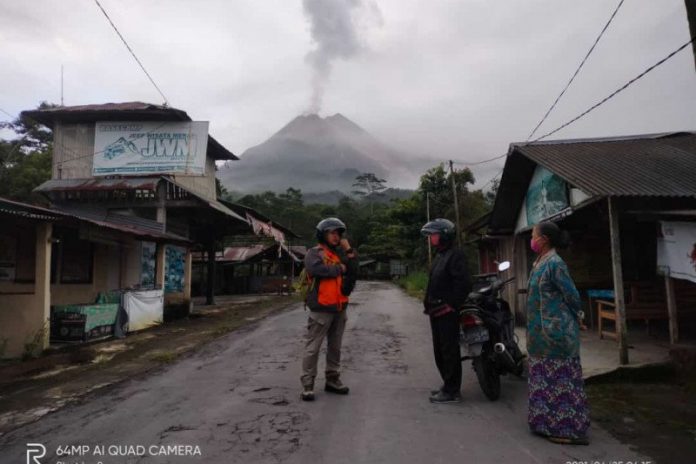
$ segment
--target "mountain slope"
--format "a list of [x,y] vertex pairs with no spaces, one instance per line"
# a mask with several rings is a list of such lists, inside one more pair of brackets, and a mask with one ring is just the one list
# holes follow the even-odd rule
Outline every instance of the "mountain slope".
[[398,181],[403,185],[404,178],[412,175],[405,156],[383,144],[359,126],[340,114],[324,118],[312,114],[297,117],[260,145],[250,148],[242,154],[240,161],[233,162],[218,171],[218,176],[228,189],[241,192],[283,191],[290,187],[299,188],[306,192],[323,192],[335,190],[350,192],[355,176],[368,171],[388,180],[390,185]]

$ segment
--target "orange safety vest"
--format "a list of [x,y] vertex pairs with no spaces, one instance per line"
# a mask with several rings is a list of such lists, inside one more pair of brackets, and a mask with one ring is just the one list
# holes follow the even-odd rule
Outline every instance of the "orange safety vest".
[[[343,277],[340,275],[334,278],[318,278],[317,299],[319,304],[323,306],[334,307],[339,311],[342,311],[348,301],[348,297],[342,294],[342,287]],[[322,244],[321,246],[324,252],[323,260],[325,264],[330,264],[337,265],[341,264],[340,257],[329,248]]]

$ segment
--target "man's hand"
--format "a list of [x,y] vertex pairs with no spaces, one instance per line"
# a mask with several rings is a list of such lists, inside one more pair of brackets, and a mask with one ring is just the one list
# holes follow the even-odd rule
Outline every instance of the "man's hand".
[[351,249],[351,248],[350,244],[346,238],[342,238],[340,241],[340,243],[341,247],[345,250],[347,250]]
[[343,264],[341,264],[339,265],[343,274],[345,274],[347,271],[347,267]]

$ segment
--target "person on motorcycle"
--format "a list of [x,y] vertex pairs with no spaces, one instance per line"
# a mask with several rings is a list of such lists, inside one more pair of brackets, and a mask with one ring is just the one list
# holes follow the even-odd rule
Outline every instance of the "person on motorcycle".
[[301,400],[314,401],[314,386],[320,349],[324,339],[327,339],[325,382],[325,391],[344,395],[349,393],[349,388],[340,381],[340,365],[342,338],[345,329],[348,298],[355,285],[358,266],[357,255],[343,235],[347,227],[339,218],[328,218],[319,222],[316,227],[317,246],[308,250],[304,261],[307,274],[312,282],[307,294],[306,304],[310,311],[301,378],[303,389]]
[[465,254],[454,246],[456,231],[455,225],[450,220],[438,218],[425,224],[420,233],[428,238],[431,245],[438,251],[431,268],[424,300],[424,313],[429,316],[432,334],[435,362],[443,381],[443,386],[431,392],[430,401],[434,403],[453,403],[461,401],[461,385],[462,373],[460,343],[460,332],[458,308],[464,303],[471,290],[471,278]]

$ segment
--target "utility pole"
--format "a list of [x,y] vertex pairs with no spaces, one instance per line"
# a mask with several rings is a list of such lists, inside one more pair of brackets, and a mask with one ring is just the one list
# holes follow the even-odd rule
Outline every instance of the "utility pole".
[[[431,238],[427,237],[428,255],[428,268],[431,269],[432,267],[432,248],[431,244],[430,239]],[[431,218],[430,217],[430,192],[426,192],[426,202],[427,218],[427,222],[430,222]]]
[[64,106],[64,68],[62,64],[61,67],[61,107]]
[[449,162],[451,180],[453,192],[455,213],[456,223],[456,229],[457,243],[460,249],[462,245],[461,240],[461,231],[459,210],[458,203],[457,187],[454,172],[453,166],[453,162],[451,159]]

